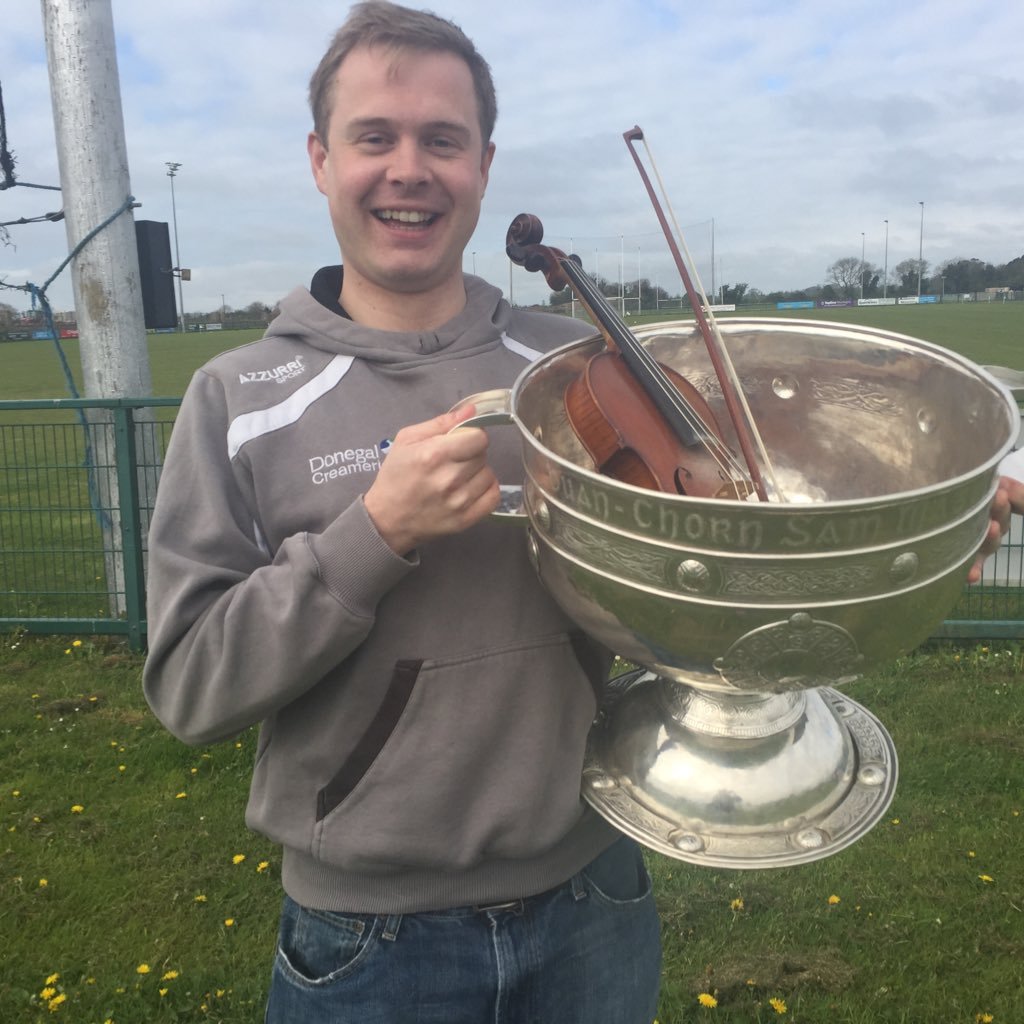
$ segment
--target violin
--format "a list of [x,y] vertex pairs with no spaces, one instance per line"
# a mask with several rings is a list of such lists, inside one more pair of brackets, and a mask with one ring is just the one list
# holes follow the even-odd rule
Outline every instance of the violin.
[[570,285],[605,338],[606,349],[591,357],[582,373],[565,389],[564,400],[568,420],[599,471],[622,482],[654,490],[690,496],[745,500],[755,489],[726,442],[715,416],[698,390],[681,374],[654,359],[619,317],[592,279],[583,272],[579,257],[542,244],[543,226],[537,217],[523,213],[513,220],[506,237],[506,252],[513,262],[532,272],[541,271],[554,292]]

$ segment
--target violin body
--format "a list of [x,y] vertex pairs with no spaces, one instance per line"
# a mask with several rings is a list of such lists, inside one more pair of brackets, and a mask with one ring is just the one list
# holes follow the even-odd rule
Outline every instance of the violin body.
[[[590,358],[584,372],[566,387],[564,401],[569,422],[600,472],[631,485],[672,493],[720,498],[739,498],[738,482],[731,479],[715,460],[708,458],[702,447],[687,446],[676,435],[618,352],[608,349]],[[724,442],[714,417],[702,396],[687,379],[670,368],[659,363],[664,374],[700,416],[706,428]]]

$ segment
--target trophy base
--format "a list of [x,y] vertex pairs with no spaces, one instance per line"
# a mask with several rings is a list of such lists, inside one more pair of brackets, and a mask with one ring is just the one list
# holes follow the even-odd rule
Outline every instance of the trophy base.
[[840,692],[825,688],[801,690],[778,695],[707,693],[640,670],[615,679],[588,739],[582,786],[584,799],[614,826],[659,853],[695,864],[736,869],[783,867],[814,861],[833,855],[861,838],[885,813],[893,798],[898,774],[895,748],[886,730],[874,716]]

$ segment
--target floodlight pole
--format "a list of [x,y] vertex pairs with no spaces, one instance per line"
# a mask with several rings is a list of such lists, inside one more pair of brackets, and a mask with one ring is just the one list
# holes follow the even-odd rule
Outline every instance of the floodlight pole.
[[917,291],[918,297],[920,300],[921,292],[923,244],[924,201],[919,201],[921,212],[919,244],[918,279],[918,287]]
[[172,271],[177,280],[179,304],[179,323],[181,332],[186,333],[183,301],[182,280],[182,270],[178,242],[178,230],[177,226],[174,181],[177,172],[182,165],[176,162],[166,162],[167,172],[170,182],[172,205],[172,219],[174,231],[175,253],[175,266]]
[[887,297],[887,271],[888,249],[888,226],[889,222],[885,218],[885,254],[884,261],[883,284],[883,298]]
[[862,257],[860,269],[860,299],[864,298],[865,259],[865,232],[862,232]]

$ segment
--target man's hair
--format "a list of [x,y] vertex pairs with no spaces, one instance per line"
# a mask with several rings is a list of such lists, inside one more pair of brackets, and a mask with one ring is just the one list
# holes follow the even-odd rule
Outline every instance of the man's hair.
[[383,0],[366,0],[353,6],[349,16],[339,30],[310,80],[309,97],[315,132],[325,146],[334,97],[335,76],[343,60],[356,48],[380,46],[392,50],[410,49],[427,52],[448,52],[460,57],[468,66],[473,79],[484,147],[489,143],[497,116],[496,96],[490,69],[471,41],[457,25],[430,12],[411,9]]

